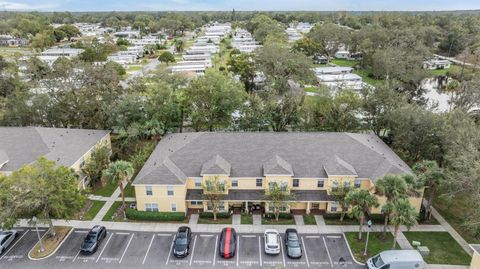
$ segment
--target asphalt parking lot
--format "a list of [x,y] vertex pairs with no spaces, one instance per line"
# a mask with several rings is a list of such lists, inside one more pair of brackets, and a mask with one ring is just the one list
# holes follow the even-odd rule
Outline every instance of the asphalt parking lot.
[[[79,252],[79,247],[88,230],[74,230],[63,243],[54,255],[41,261],[31,261],[28,257],[28,252],[38,240],[35,230],[27,229],[19,229],[20,233],[13,245],[0,256],[0,268],[116,268],[205,268],[209,267],[228,268],[362,268],[353,261],[344,238],[342,234],[300,234],[304,256],[299,259],[291,259],[287,257],[283,243],[280,255],[269,255],[264,253],[264,240],[262,234],[237,234],[237,253],[235,257],[226,260],[218,256],[218,247],[219,235],[210,233],[193,233],[192,237],[190,254],[185,258],[180,259],[173,256],[172,251],[174,233],[163,233],[120,231],[108,231],[105,239],[94,255],[84,255]],[[41,230],[42,235],[46,230]]]

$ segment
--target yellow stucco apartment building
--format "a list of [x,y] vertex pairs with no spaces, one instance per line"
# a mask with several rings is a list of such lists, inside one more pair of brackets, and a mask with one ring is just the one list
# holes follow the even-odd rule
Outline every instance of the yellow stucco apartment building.
[[48,159],[54,161],[59,165],[70,167],[79,174],[79,187],[84,189],[89,179],[80,171],[85,162],[98,147],[105,146],[111,148],[110,131],[100,130],[74,129],[60,128],[24,127],[0,127],[0,174],[8,175],[25,165],[34,163],[39,157],[43,156]]
[[[182,133],[166,135],[160,142],[134,181],[138,210],[170,212],[211,211],[209,203],[203,199],[202,184],[210,178],[215,177],[224,182],[228,188],[220,206],[221,212],[236,209],[247,211],[253,208],[260,208],[268,212],[272,209],[264,197],[270,182],[274,181],[292,192],[295,198],[283,211],[293,210],[308,213],[336,212],[340,210],[331,191],[343,187],[367,189],[374,193],[374,185],[377,180],[387,174],[398,174],[411,173],[410,168],[384,143],[377,136],[370,134],[338,133],[297,133],[250,132],[226,133]],[[419,211],[422,197],[411,197],[411,202]],[[380,213],[380,207],[372,209],[372,213]],[[382,203],[384,197],[378,197]]]

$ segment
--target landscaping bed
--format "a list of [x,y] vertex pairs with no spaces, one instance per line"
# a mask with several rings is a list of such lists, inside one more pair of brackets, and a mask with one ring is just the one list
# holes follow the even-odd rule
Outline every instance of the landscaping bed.
[[36,244],[30,251],[28,254],[32,259],[40,259],[45,258],[55,252],[58,247],[63,241],[72,229],[72,227],[60,226],[54,226],[53,228],[55,231],[55,236],[51,236],[48,232],[42,237],[42,241],[44,249],[44,251],[40,252],[40,244],[38,241]]
[[228,213],[217,213],[217,220],[214,220],[213,213],[209,212],[201,212],[199,215],[198,224],[232,224],[232,216]]
[[317,224],[315,218],[315,216],[313,215],[303,215],[304,223],[306,225],[315,225]]
[[87,201],[84,208],[76,217],[76,219],[83,220],[93,220],[93,219],[104,205],[106,203],[105,201],[87,200]]
[[102,220],[105,221],[119,221],[119,220],[123,221],[123,214],[121,208],[122,202],[118,201],[117,201],[113,203],[113,204],[110,208],[105,215]]
[[[340,221],[340,213],[328,213],[330,214],[325,214],[324,217],[326,225],[359,225],[359,221],[357,219],[350,217],[347,213],[345,216],[343,220],[344,221]],[[374,225],[383,225],[384,223],[384,216],[380,214],[371,214],[371,219]],[[366,218],[365,223],[368,222]]]
[[471,258],[463,249],[454,239],[448,232],[404,232],[404,234],[411,244],[412,241],[419,241],[422,246],[427,246],[430,251],[430,255],[424,258],[427,263],[436,264],[466,265],[470,265]]
[[[367,256],[363,255],[365,248],[366,238],[367,234],[365,231],[362,235],[362,240],[358,240],[358,232],[345,232],[345,236],[347,240],[353,254],[355,258],[358,262],[365,262],[368,258],[373,256],[383,251],[387,250],[391,250],[393,245],[393,236],[391,233],[387,233],[387,236],[385,240],[383,240],[383,234],[380,232],[370,232],[369,241],[367,252]],[[396,249],[400,249],[397,243]]]
[[262,224],[265,225],[294,225],[296,224],[294,218],[292,214],[284,213],[280,213],[278,222],[277,220],[275,220],[274,214],[270,213],[266,213],[262,219]]
[[151,212],[139,211],[132,209],[128,208],[126,212],[126,213],[128,220],[139,221],[145,221],[168,222],[184,222],[186,218],[185,213],[183,212]]

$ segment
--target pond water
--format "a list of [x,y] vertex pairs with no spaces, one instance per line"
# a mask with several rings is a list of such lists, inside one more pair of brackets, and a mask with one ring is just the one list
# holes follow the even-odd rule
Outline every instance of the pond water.
[[428,101],[428,105],[432,111],[437,112],[445,112],[451,109],[450,108],[449,101],[451,97],[449,94],[443,93],[440,89],[448,82],[449,78],[447,77],[433,77],[425,79],[422,83],[422,87],[426,90],[425,96]]

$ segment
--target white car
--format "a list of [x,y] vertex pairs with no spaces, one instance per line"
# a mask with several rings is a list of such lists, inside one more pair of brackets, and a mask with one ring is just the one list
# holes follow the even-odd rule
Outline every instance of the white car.
[[273,229],[268,229],[264,231],[264,235],[265,253],[267,254],[271,254],[275,255],[280,253],[280,244],[281,242],[279,232]]
[[4,253],[4,252],[8,247],[8,246],[12,244],[12,243],[15,239],[17,237],[18,233],[17,231],[13,230],[4,231],[0,230],[0,254]]

